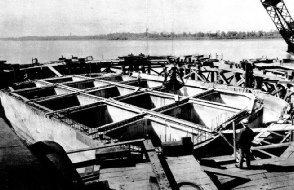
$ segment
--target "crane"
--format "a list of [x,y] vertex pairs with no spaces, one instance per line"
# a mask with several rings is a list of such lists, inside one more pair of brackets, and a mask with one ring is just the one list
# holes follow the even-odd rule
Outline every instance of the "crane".
[[288,45],[288,52],[290,53],[294,53],[294,21],[289,13],[289,12],[283,0],[260,0],[265,9],[276,26],[281,35]]

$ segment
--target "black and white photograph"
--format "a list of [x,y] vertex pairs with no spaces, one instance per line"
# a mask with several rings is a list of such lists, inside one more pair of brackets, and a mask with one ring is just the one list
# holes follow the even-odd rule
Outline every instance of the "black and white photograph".
[[287,0],[79,0],[0,0],[0,190],[232,190],[294,190],[294,19],[294,1]]

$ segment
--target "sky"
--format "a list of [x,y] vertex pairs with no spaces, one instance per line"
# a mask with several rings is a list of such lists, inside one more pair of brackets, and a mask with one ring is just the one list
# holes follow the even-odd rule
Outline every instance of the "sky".
[[[146,28],[150,32],[173,32],[177,33],[188,32],[195,33],[193,32],[238,31],[256,31],[261,30],[268,31],[276,29],[270,18],[261,4],[259,0],[0,0],[0,37],[39,36],[93,35],[121,32],[146,32]],[[294,16],[294,0],[284,0],[292,16]]]

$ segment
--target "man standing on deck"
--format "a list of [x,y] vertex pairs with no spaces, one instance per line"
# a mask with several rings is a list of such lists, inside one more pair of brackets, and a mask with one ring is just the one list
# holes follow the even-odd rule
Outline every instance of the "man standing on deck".
[[138,83],[138,87],[141,87],[141,80],[142,76],[141,75],[141,71],[139,71],[137,77]]
[[254,134],[252,130],[249,128],[248,124],[248,120],[245,119],[241,121],[241,125],[242,124],[244,128],[239,132],[237,137],[237,141],[239,148],[240,157],[239,161],[239,165],[235,165],[241,169],[243,168],[243,164],[244,158],[245,156],[246,160],[247,168],[251,168],[250,161],[251,156],[250,151],[251,145],[254,138]]

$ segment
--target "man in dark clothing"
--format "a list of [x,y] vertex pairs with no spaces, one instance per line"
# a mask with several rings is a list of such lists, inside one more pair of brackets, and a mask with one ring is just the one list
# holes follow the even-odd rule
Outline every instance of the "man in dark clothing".
[[239,165],[236,165],[240,168],[243,168],[243,164],[244,158],[245,156],[246,160],[247,168],[250,168],[250,150],[252,142],[254,138],[254,134],[252,130],[248,127],[248,123],[246,122],[241,122],[244,128],[240,131],[237,137],[237,144],[238,142],[240,156]]

